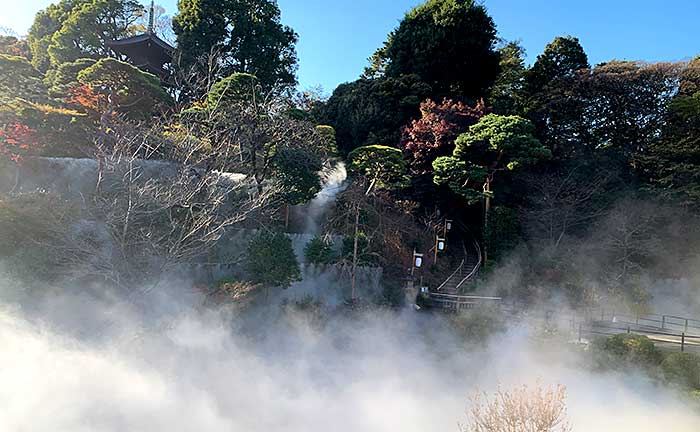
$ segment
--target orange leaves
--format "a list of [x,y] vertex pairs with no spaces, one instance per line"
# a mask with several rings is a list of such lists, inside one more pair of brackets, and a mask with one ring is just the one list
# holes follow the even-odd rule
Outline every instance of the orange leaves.
[[0,130],[0,159],[6,158],[16,163],[20,162],[23,155],[40,146],[37,137],[37,131],[19,122],[14,122]]
[[70,95],[67,102],[77,107],[81,110],[90,114],[97,114],[102,112],[107,104],[107,96],[96,91],[91,86],[85,85],[80,85],[69,89]]

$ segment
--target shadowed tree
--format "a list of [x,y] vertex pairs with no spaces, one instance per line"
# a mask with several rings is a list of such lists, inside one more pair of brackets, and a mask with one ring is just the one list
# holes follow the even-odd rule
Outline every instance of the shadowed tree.
[[500,56],[500,72],[492,88],[488,97],[489,104],[494,112],[498,114],[520,114],[524,107],[524,100],[525,80],[527,72],[525,64],[525,49],[517,42],[509,42],[498,49]]
[[399,77],[403,75],[414,74],[433,88],[433,97],[455,96],[475,100],[485,96],[487,90],[495,81],[499,68],[499,55],[494,49],[496,41],[496,26],[483,5],[476,4],[473,0],[428,0],[407,13],[399,25],[390,35],[386,43],[372,59],[373,69],[378,70],[385,69],[386,76]]
[[670,103],[662,136],[650,148],[648,153],[640,158],[640,172],[653,189],[664,197],[697,211],[700,205],[700,58],[694,58],[681,73],[679,90]]
[[300,267],[293,250],[290,238],[282,233],[272,233],[263,230],[249,242],[247,260],[247,270],[251,281],[269,287],[279,287],[288,288],[292,283],[301,279]]
[[525,85],[528,94],[533,95],[541,91],[554,80],[561,79],[573,75],[576,71],[589,68],[588,59],[586,54],[577,37],[567,36],[565,37],[556,37],[551,43],[547,45],[543,53],[538,56],[534,64],[526,74]]

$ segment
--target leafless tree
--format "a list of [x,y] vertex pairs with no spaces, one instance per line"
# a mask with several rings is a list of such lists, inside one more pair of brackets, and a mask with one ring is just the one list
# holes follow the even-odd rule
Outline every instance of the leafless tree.
[[530,239],[536,242],[540,247],[540,251],[555,257],[560,254],[560,246],[574,233],[579,232],[604,214],[608,203],[604,195],[615,179],[613,173],[603,170],[595,170],[591,172],[582,166],[565,168],[542,175],[536,174],[522,176],[529,191],[529,201],[521,210],[524,226]]
[[145,129],[129,123],[112,128],[113,143],[107,152],[104,147],[99,157],[103,162],[99,181],[105,183],[96,189],[94,204],[90,207],[96,219],[102,221],[117,252],[110,259],[114,266],[108,273],[110,279],[120,285],[132,284],[132,275],[149,275],[156,281],[163,272],[176,264],[192,260],[203,255],[215,245],[228,228],[243,222],[252,214],[260,212],[277,203],[279,192],[277,183],[270,181],[261,186],[244,174],[245,170],[237,152],[228,141],[214,141],[195,124],[158,124]]
[[508,390],[498,389],[492,397],[485,393],[478,392],[471,399],[471,405],[468,411],[468,424],[460,429],[464,432],[570,432],[571,428],[566,418],[566,389],[562,385],[545,389],[541,386],[530,387],[524,386]]

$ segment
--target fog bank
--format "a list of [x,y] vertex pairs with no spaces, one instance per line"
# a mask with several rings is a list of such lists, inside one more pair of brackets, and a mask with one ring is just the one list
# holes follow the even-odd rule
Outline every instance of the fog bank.
[[[6,303],[0,310],[0,411],[0,431],[265,431],[276,430],[301,431],[457,431],[459,422],[464,423],[468,396],[478,388],[487,391],[524,383],[563,384],[568,388],[568,411],[575,431],[697,431],[700,417],[672,394],[644,378],[642,374],[621,375],[591,373],[567,350],[532,341],[528,327],[513,328],[482,346],[464,346],[451,331],[444,317],[411,312],[338,313],[321,323],[311,314],[267,310],[247,317],[204,311],[161,297],[150,317],[121,303],[84,297],[55,298],[35,310]],[[96,322],[109,322],[109,338],[89,338]],[[78,314],[79,318],[67,326],[66,317]],[[47,307],[53,308],[54,314],[43,314]]]

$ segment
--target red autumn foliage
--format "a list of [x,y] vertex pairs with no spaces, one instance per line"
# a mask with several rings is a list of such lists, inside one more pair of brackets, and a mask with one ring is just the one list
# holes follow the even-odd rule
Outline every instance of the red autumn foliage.
[[413,120],[411,124],[403,128],[400,146],[407,160],[411,173],[419,175],[432,173],[432,162],[438,157],[451,155],[455,147],[454,142],[459,135],[467,131],[470,126],[474,124],[485,115],[485,106],[483,100],[477,103],[474,107],[470,107],[461,102],[457,102],[446,98],[439,104],[429,99],[421,103],[420,109],[421,113],[421,119]]
[[37,131],[19,122],[14,122],[0,129],[0,159],[8,159],[18,164],[24,155],[39,147],[39,143],[37,137]]
[[80,85],[70,89],[70,96],[67,100],[68,103],[74,106],[81,111],[90,115],[98,115],[103,111],[105,106],[107,105],[106,96],[96,91],[92,87],[85,85]]

